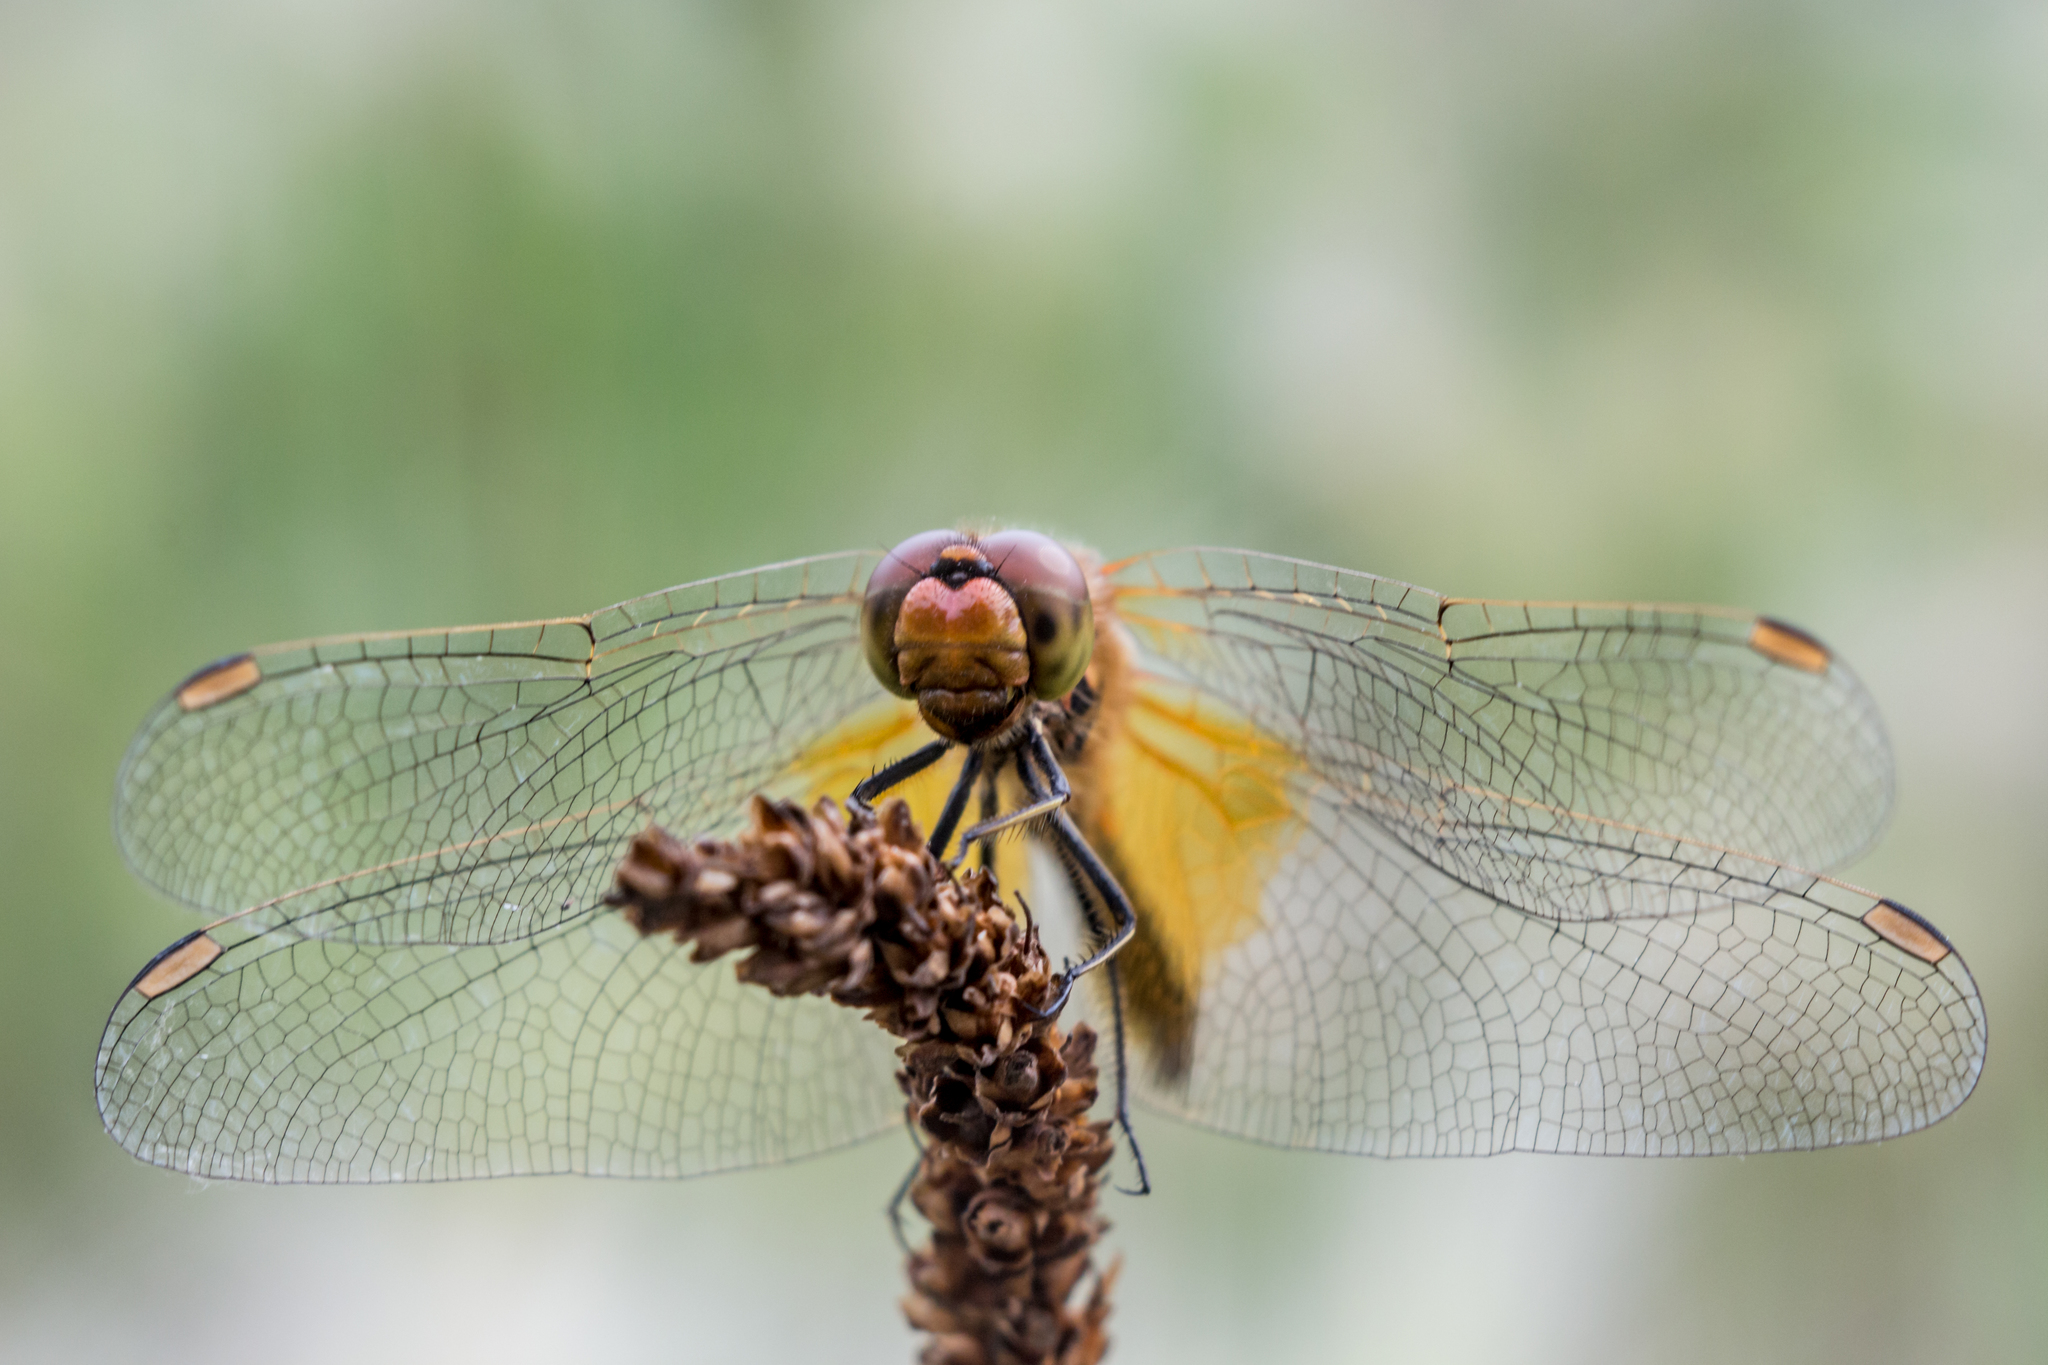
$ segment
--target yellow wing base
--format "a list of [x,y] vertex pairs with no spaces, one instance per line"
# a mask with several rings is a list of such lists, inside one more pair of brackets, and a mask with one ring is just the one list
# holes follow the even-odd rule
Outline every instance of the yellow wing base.
[[[1138,674],[1116,724],[1098,730],[1099,745],[1071,773],[1085,834],[1121,882],[1138,912],[1138,931],[1119,959],[1132,1025],[1166,1078],[1185,1071],[1205,966],[1260,928],[1263,889],[1301,828],[1290,793],[1305,766],[1300,756],[1217,702],[1184,687]],[[804,751],[777,785],[806,804],[823,797],[841,801],[864,777],[935,739],[909,701],[886,697],[858,713]],[[965,751],[950,755],[895,789],[927,830],[935,822],[960,770]],[[997,877],[1006,886],[1028,886],[1028,867],[1020,839],[997,842]],[[1001,794],[1006,808],[1021,797],[1008,777]]]

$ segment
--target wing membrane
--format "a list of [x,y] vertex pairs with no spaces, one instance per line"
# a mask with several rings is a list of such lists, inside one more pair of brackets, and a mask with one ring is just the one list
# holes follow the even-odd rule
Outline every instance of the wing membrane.
[[813,999],[780,999],[738,982],[728,962],[697,965],[671,940],[642,938],[612,912],[581,913],[518,943],[381,945],[317,939],[236,920],[208,931],[218,954],[179,955],[205,964],[170,989],[156,992],[147,973],[122,997],[106,1027],[95,1072],[101,1112],[112,1135],[137,1157],[198,1176],[282,1182],[376,1182],[564,1172],[626,1176],[680,1176],[794,1158],[866,1137],[900,1120],[890,1039],[851,1012]]
[[1881,932],[1907,916],[1859,890],[1759,858],[1588,822],[1521,851],[1541,871],[1592,878],[1617,895],[1648,893],[1661,911],[1655,917],[1554,920],[1527,915],[1433,866],[1377,822],[1345,791],[1323,785],[1303,799],[1305,829],[1266,891],[1264,930],[1230,947],[1207,965],[1186,1080],[1148,1083],[1151,1101],[1210,1127],[1281,1145],[1384,1155],[1477,1155],[1511,1150],[1646,1155],[1738,1153],[1809,1148],[1893,1137],[1932,1123],[1959,1105],[1976,1083],[1986,1047],[1986,1017],[1967,967],[1936,937]]
[[[1390,1155],[1537,1150],[1660,1154],[1801,1148],[1891,1136],[1932,1122],[1967,1097],[1983,1061],[1985,1014],[1963,961],[1916,916],[1780,861],[1831,865],[1874,838],[1889,799],[1890,757],[1870,702],[1848,670],[1795,630],[1709,609],[1460,602],[1387,580],[1241,552],[1183,550],[1113,567],[1117,606],[1153,673],[1223,705],[1156,706],[1113,743],[1153,743],[1154,769],[1175,770],[1174,726],[1222,756],[1201,795],[1258,863],[1227,926],[1194,889],[1169,935],[1191,961],[1197,1005],[1183,1074],[1149,1096],[1196,1121],[1267,1142]],[[125,759],[115,817],[124,850],[143,877],[190,904],[237,912],[154,962],[116,1005],[96,1068],[102,1114],[121,1143],[143,1158],[207,1176],[294,1181],[383,1181],[558,1171],[673,1176],[799,1156],[879,1131],[898,1113],[888,1039],[847,1010],[768,996],[598,907],[625,839],[651,819],[693,834],[732,827],[750,791],[799,788],[901,737],[857,717],[879,694],[859,654],[857,597],[875,557],[844,554],[705,581],[570,620],[273,646],[198,674],[154,712]]]
[[[803,743],[875,694],[856,641],[858,595],[875,556],[844,553],[691,584],[578,618],[501,627],[366,636],[269,647],[198,676],[159,706],[132,744],[120,777],[115,819],[122,848],[140,875],[171,896],[217,912],[256,906],[260,922],[297,921],[299,933],[362,934],[368,942],[514,942],[589,907],[606,886],[616,845],[652,818],[691,832],[725,829],[741,817],[745,796],[785,766]],[[315,916],[303,900],[274,911],[300,887],[332,903]]]
[[116,814],[123,850],[145,878],[188,903],[236,912],[158,958],[123,995],[106,1027],[96,1071],[101,1114],[118,1141],[143,1159],[207,1176],[278,1181],[387,1181],[566,1171],[624,1175],[682,1175],[795,1157],[867,1136],[895,1121],[898,1103],[888,1038],[844,1009],[741,987],[728,964],[695,965],[672,941],[643,939],[601,903],[626,838],[653,819],[691,833],[723,830],[743,818],[746,794],[778,785],[807,744],[875,696],[855,639],[859,593],[874,557],[853,553],[696,583],[567,621],[319,641],[263,649],[196,674],[151,715],[124,762]]
[[1155,665],[1225,699],[1341,783],[1372,782],[1389,818],[1427,845],[1446,824],[1516,818],[1499,800],[1673,832],[1806,866],[1835,867],[1865,849],[1882,826],[1891,796],[1891,754],[1873,703],[1850,671],[1815,642],[1811,656],[1766,649],[1773,630],[1800,642],[1806,638],[1753,615],[1708,608],[1459,601],[1386,579],[1246,552],[1193,550],[1141,557],[1113,568],[1117,608]]
[[[1202,1124],[1281,1145],[1400,1156],[1534,1150],[1660,1154],[1781,1150],[1884,1138],[1932,1123],[1969,1095],[1985,1056],[1985,1014],[1966,966],[1923,922],[1860,891],[1787,865],[1840,861],[1874,838],[1890,798],[1890,755],[1868,695],[1824,647],[1786,626],[1715,609],[1461,602],[1390,580],[1242,552],[1194,550],[1143,557],[1111,568],[1117,606],[1152,677],[1191,687],[1243,717],[1234,749],[1299,754],[1280,855],[1248,924],[1244,907],[1192,905],[1166,926],[1193,1007],[1178,1078],[1148,1077],[1149,1098]],[[1147,828],[1128,810],[1112,823]]]

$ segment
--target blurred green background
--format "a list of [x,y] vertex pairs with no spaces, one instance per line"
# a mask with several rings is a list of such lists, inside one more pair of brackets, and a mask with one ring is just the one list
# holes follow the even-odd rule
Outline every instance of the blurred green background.
[[1901,794],[1888,840],[1850,875],[1929,913],[1964,948],[1990,1005],[1992,1058],[1977,1097],[1934,1131],[1874,1148],[1753,1160],[1382,1163],[1270,1151],[1144,1120],[1157,1195],[1110,1201],[1125,1268],[1115,1325],[1118,1361],[2015,1361],[2048,1358],[2048,839],[2048,11],[2024,3],[1258,4],[1203,0],[551,5],[228,2],[0,7],[0,868],[0,1359],[226,1361],[907,1360],[899,1267],[878,1209],[909,1158],[900,1138],[791,1168],[665,1185],[553,1180],[376,1190],[208,1187],[134,1163],[100,1133],[89,1075],[104,1013],[139,964],[193,922],[128,878],[107,833],[112,776],[134,724],[192,666],[253,643],[310,634],[566,613],[708,574],[985,516],[1057,529],[1113,553],[1201,540],[1295,553],[1476,595],[1725,600],[1799,620],[1853,660],[1894,726]]

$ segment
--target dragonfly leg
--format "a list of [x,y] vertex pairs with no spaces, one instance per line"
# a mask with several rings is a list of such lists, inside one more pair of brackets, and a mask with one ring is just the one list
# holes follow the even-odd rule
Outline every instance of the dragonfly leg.
[[931,855],[942,860],[963,812],[969,795],[982,770],[983,758],[979,751],[969,747],[964,759],[962,768],[928,840],[928,849]]
[[[1112,1014],[1112,1046],[1116,1071],[1115,1119],[1127,1143],[1138,1172],[1138,1189],[1129,1190],[1118,1187],[1121,1193],[1143,1196],[1151,1192],[1148,1170],[1129,1118],[1129,1079],[1127,1033],[1119,965],[1113,958],[1106,963]],[[1091,931],[1101,933],[1103,925],[1096,903],[1097,896],[1073,861],[1062,857],[1061,866]]]
[[873,815],[872,802],[880,795],[928,768],[942,756],[950,746],[948,741],[937,740],[873,773],[855,787],[847,802],[863,814]]
[[[980,823],[987,824],[994,820],[999,811],[998,766],[988,769],[984,777],[979,812]],[[977,847],[978,865],[984,869],[993,869],[995,857],[995,843],[991,837],[980,841]]]
[[1130,1122],[1127,1037],[1118,964],[1112,959],[1106,965],[1112,1008],[1113,1042],[1116,1070],[1116,1090],[1115,1119],[1123,1134],[1137,1170],[1139,1188],[1127,1190],[1118,1185],[1119,1192],[1127,1195],[1142,1196],[1151,1194],[1149,1176],[1142,1152]]
[[[1057,849],[1072,860],[1100,896],[1112,919],[1109,939],[1072,973],[1076,978],[1109,961],[1129,941],[1136,928],[1136,914],[1120,885],[1062,809],[1050,823],[1050,832]],[[1033,758],[1063,796],[1068,784],[1041,730],[1033,729],[1030,746],[1020,760],[1020,770],[1025,771],[1027,790],[1032,790],[1028,760]]]
[[892,1235],[902,1252],[907,1255],[913,1253],[903,1229],[902,1207],[922,1166],[924,1151],[916,1126],[906,1114],[905,1125],[919,1154],[889,1200],[885,1212],[891,1226]]
[[[978,841],[984,840],[1003,830],[1052,814],[1057,814],[1070,798],[1071,793],[1063,774],[1054,766],[1055,781],[1049,794],[1042,785],[1034,785],[1025,755],[1029,748],[1018,750],[1014,760],[1020,773],[1026,780],[1028,799],[1024,806],[990,820],[984,820],[969,828],[961,837],[963,854]],[[1034,720],[1031,729],[1032,742],[1041,747],[1045,746],[1042,730]]]
[[[1046,1018],[1063,1008],[1076,980],[1108,961],[1129,941],[1136,927],[1136,916],[1125,893],[1063,809],[1054,808],[1046,830],[1055,848],[1086,881],[1110,913],[1112,921],[1107,939],[1085,961],[1062,972],[1061,990],[1041,1014]],[[1044,799],[1044,787],[1033,765],[1043,770],[1055,788],[1055,796],[1067,789],[1067,782],[1040,729],[1033,728],[1030,744],[1018,754],[1018,770],[1033,801]],[[1091,926],[1099,932],[1103,926],[1095,922],[1091,911]]]

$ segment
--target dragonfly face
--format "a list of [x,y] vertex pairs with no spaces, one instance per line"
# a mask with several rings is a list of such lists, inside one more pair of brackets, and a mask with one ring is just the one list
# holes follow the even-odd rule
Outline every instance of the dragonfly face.
[[1713,608],[1459,600],[1383,578],[1242,551],[1178,550],[1091,568],[1041,536],[936,532],[880,554],[830,555],[699,582],[574,618],[267,646],[203,670],[164,699],[137,734],[117,779],[116,834],[139,876],[216,919],[148,963],[115,1004],[96,1061],[98,1099],[110,1133],[141,1158],[205,1176],[283,1181],[388,1181],[543,1172],[679,1175],[788,1159],[886,1130],[901,1121],[889,1039],[845,1009],[765,993],[631,928],[604,900],[625,846],[652,821],[684,836],[733,832],[750,794],[833,798],[941,737],[955,743],[905,790],[928,829],[965,763],[997,760],[1036,721],[1072,783],[1072,821],[1129,894],[1139,925],[1118,964],[1150,1067],[1133,1068],[1144,1101],[1217,1130],[1280,1145],[1389,1156],[1530,1151],[1679,1155],[1802,1149],[1895,1136],[1936,1121],[1968,1097],[1985,1056],[1986,1015],[1962,956],[1921,916],[1818,872],[1861,853],[1888,811],[1891,758],[1870,696],[1822,643],[1764,617]]
[[1087,666],[1094,636],[1088,585],[1072,553],[1048,537],[1027,531],[1008,531],[982,538],[940,530],[910,538],[895,548],[870,578],[862,608],[863,641],[870,666],[885,689],[915,701],[926,724],[943,739],[972,744],[1000,734],[1013,725],[1030,697],[1057,698],[1072,690]]

